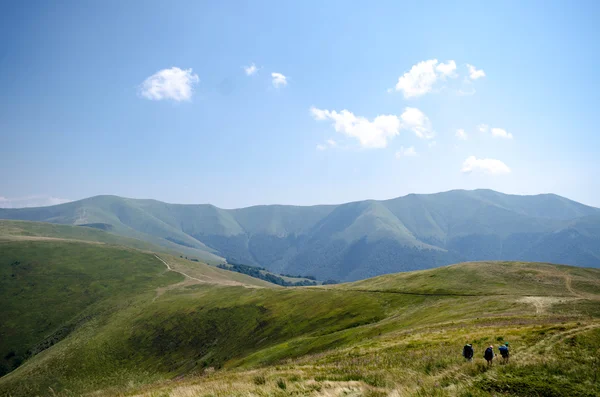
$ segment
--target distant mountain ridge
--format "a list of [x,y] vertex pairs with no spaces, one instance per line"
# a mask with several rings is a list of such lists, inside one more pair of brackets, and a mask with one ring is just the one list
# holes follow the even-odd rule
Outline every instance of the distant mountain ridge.
[[600,267],[600,210],[553,194],[529,196],[508,195],[490,190],[455,190],[436,194],[413,194],[389,200],[368,200],[336,205],[299,206],[269,205],[226,210],[208,204],[196,205],[169,204],[154,200],[141,200],[110,196],[100,196],[48,207],[13,209],[0,209],[0,219],[15,219],[79,225],[98,226],[113,233],[145,240],[211,262],[222,262],[224,258],[234,262],[262,266],[275,272],[313,275],[320,279],[356,280],[387,273],[429,268],[463,261],[482,260],[518,260],[554,262],[581,266]]

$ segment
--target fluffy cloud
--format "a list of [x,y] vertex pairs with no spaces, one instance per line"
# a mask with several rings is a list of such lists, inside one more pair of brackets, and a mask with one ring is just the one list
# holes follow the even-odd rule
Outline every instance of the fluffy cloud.
[[432,60],[422,61],[412,66],[410,70],[400,77],[395,87],[396,91],[402,91],[405,98],[417,97],[425,94],[431,91],[433,86],[438,78],[455,77],[456,63],[452,59],[446,63],[439,63],[437,59]]
[[284,87],[287,85],[287,77],[280,73],[274,73],[271,73],[272,79],[272,83],[275,88]]
[[173,68],[161,70],[149,77],[143,82],[140,88],[140,93],[142,97],[152,100],[156,100],[171,99],[175,101],[185,101],[190,100],[193,92],[193,85],[199,82],[199,78],[196,74],[192,73],[192,69],[183,70],[177,67],[171,67]]
[[468,137],[467,134],[464,129],[457,129],[455,135],[458,139],[463,140],[467,140]]
[[419,138],[426,139],[432,139],[435,135],[431,123],[428,117],[422,112],[416,108],[407,107],[401,116],[402,122],[403,122],[402,127],[413,131]]
[[475,171],[481,171],[485,173],[492,174],[507,174],[511,172],[510,168],[503,162],[499,160],[495,159],[489,159],[485,158],[481,159],[477,158],[474,156],[469,156],[463,163],[461,171],[464,173],[469,173]]
[[500,128],[493,128],[492,127],[491,132],[493,136],[508,139],[512,139],[513,137],[513,135],[505,130]]
[[370,121],[367,118],[356,116],[351,112],[347,110],[343,110],[340,112],[335,111],[323,110],[312,107],[310,110],[313,116],[317,120],[331,120],[336,131],[357,139],[364,148],[383,148],[387,146],[388,140],[399,134],[400,128],[400,121],[396,115],[381,115]]
[[320,151],[323,151],[327,149],[327,146],[323,144],[317,144],[316,149]]
[[399,159],[403,157],[412,157],[417,156],[417,153],[414,147],[415,146],[407,147],[409,148],[404,148],[404,146],[401,146],[399,151],[396,152],[395,155],[396,158]]
[[393,115],[380,115],[371,120],[364,117],[354,115],[353,113],[345,109],[339,112],[321,109],[313,107],[309,110],[315,120],[329,120],[333,122],[333,126],[336,131],[357,139],[362,147],[367,148],[383,148],[387,147],[388,141],[400,133],[401,128],[413,131],[419,137],[425,139],[430,139],[435,135],[432,129],[430,120],[419,109],[407,107],[400,117]]
[[66,203],[71,201],[71,200],[41,195],[33,195],[35,196],[30,196],[14,198],[9,198],[0,196],[0,208],[14,208],[35,207],[39,207],[48,206]]
[[456,64],[454,60],[451,60],[446,63],[439,63],[439,65],[437,65],[436,70],[444,76],[452,77],[456,77],[456,73],[455,72],[457,68]]
[[258,70],[258,69],[254,63],[253,63],[249,66],[247,66],[243,67],[244,70],[247,76],[250,76],[255,74]]
[[467,67],[469,71],[469,77],[471,80],[475,80],[480,78],[485,77],[485,72],[481,69],[477,70],[475,66],[468,64],[467,63]]

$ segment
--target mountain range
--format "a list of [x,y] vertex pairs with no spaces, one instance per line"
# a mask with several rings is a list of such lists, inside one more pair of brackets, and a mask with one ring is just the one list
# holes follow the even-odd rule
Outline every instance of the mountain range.
[[454,190],[435,194],[413,194],[389,200],[368,200],[336,205],[301,206],[267,205],[236,209],[222,209],[209,204],[195,205],[170,204],[154,200],[124,198],[115,196],[99,196],[48,207],[12,209],[0,209],[0,219],[27,220],[94,227],[116,234],[158,244],[169,250],[210,263],[228,262],[260,266],[278,273],[310,275],[318,278],[351,281],[388,273],[430,268],[463,261],[496,260],[540,261],[600,268],[600,210],[553,194],[527,196],[509,195],[489,190]]

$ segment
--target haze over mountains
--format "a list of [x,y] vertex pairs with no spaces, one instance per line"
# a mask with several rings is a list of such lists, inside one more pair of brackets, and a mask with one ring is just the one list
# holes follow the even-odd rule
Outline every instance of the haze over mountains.
[[210,262],[228,261],[261,266],[279,273],[313,275],[320,279],[356,280],[386,273],[422,269],[464,261],[481,260],[518,260],[551,262],[583,266],[600,267],[600,209],[584,205],[553,194],[530,196],[508,195],[489,190],[455,191],[423,195],[413,194],[389,200],[368,200],[337,205],[303,206],[269,205],[227,210],[210,205],[183,205],[110,196],[99,196],[49,207],[14,209],[0,209],[0,218],[36,221],[97,227],[121,235],[141,239]]

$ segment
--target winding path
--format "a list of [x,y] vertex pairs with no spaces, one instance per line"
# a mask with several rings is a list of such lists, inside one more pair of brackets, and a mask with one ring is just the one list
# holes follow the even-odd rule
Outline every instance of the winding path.
[[168,270],[179,273],[180,274],[187,278],[197,281],[201,283],[206,283],[206,281],[193,277],[187,274],[180,271],[174,269],[170,267],[170,265],[164,260],[157,255],[155,253],[155,257],[161,261],[168,269]]

